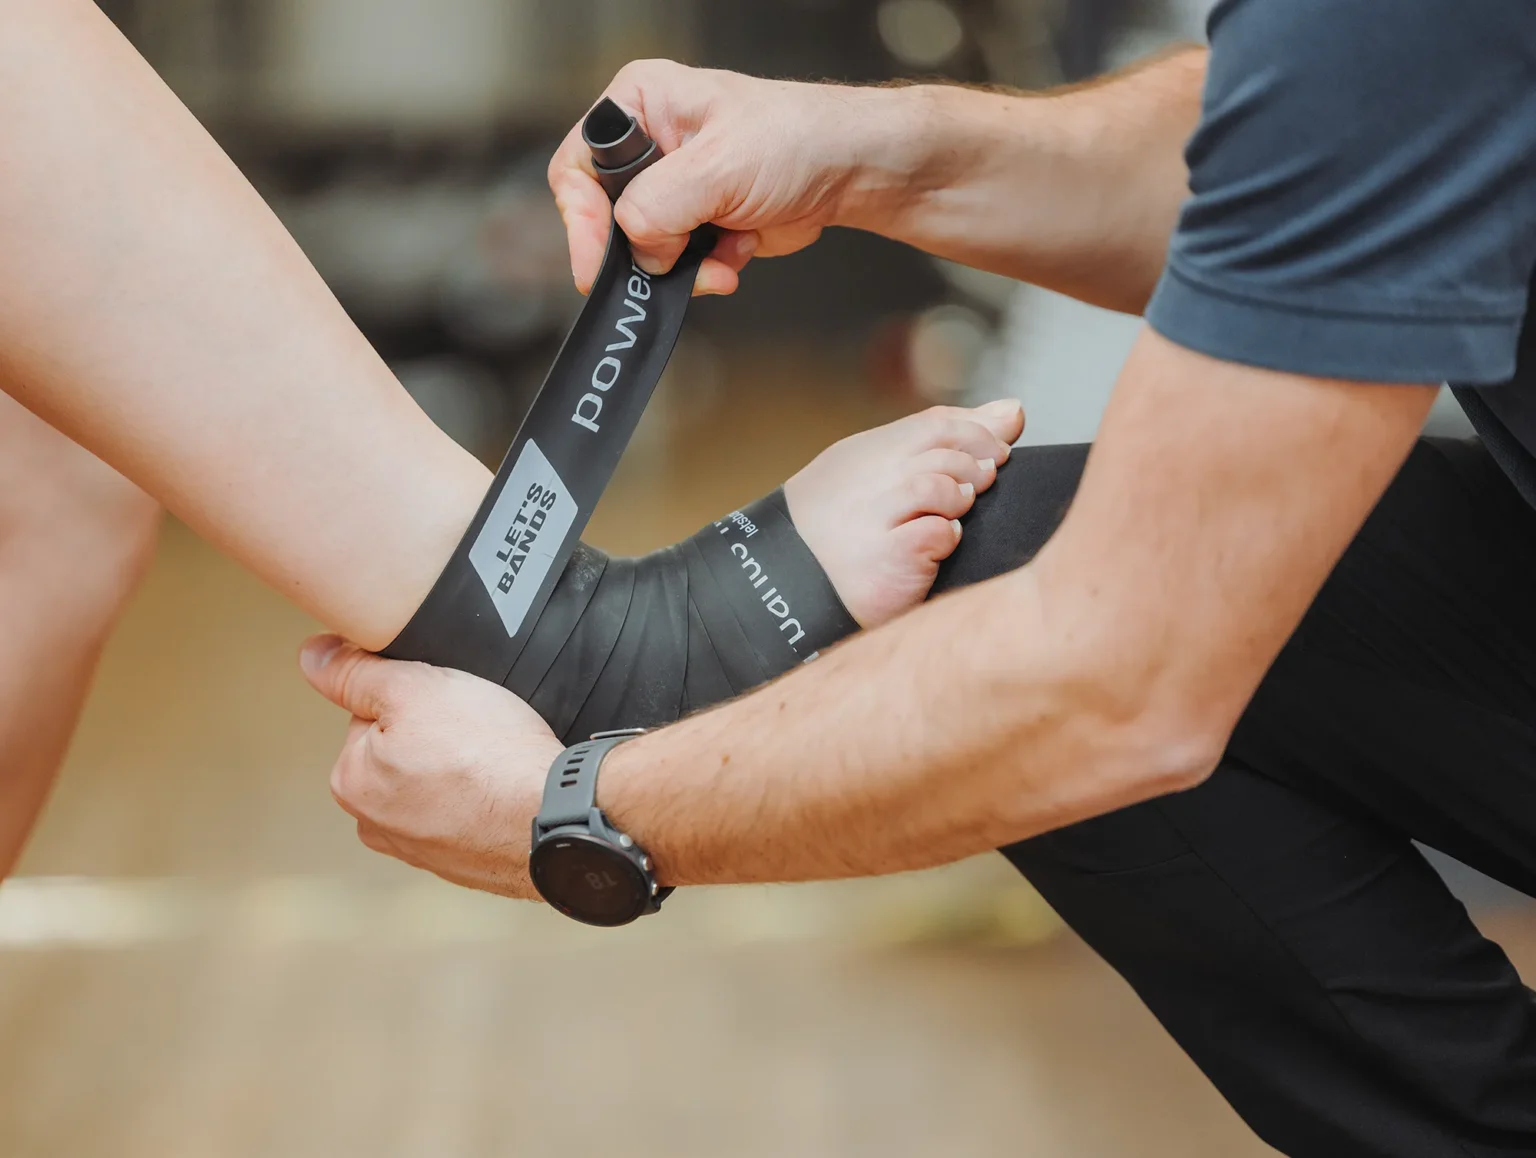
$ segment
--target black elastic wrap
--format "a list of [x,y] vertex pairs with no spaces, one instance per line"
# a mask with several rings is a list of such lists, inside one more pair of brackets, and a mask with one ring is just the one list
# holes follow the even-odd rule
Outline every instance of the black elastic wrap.
[[[683,543],[638,559],[614,559],[578,542],[668,360],[686,311],[698,266],[714,243],[715,229],[697,229],[679,263],[666,275],[651,278],[633,265],[627,240],[615,227],[594,287],[470,527],[424,604],[384,654],[458,668],[502,684],[529,703],[561,735],[666,723],[685,712],[751,689],[803,662],[858,628],[793,524],[779,491],[720,520]],[[611,197],[661,153],[618,106],[604,99],[589,115],[583,129],[599,178]]]
[[640,127],[637,121],[606,96],[589,113],[583,123],[582,138],[590,151],[597,180],[612,201],[616,203],[629,181],[658,160],[663,155],[656,143]]
[[[713,245],[714,230],[698,230],[671,271],[654,277],[634,266],[627,238],[614,226],[597,280],[467,533],[421,608],[383,655],[457,668],[502,683],[523,651],[664,370],[684,320],[698,267]],[[619,140],[609,140],[614,104],[605,100],[588,115],[611,160],[622,160],[647,138],[638,129]],[[653,147],[640,152],[609,176],[633,175],[658,154]]]
[[[686,712],[731,698],[787,671],[858,629],[820,566],[793,526],[781,491],[708,526],[689,539],[640,558],[610,560],[586,544],[580,545],[530,644],[504,685],[537,709],[559,735],[577,736],[618,727],[647,727],[670,722]],[[553,660],[532,658],[554,648]],[[573,623],[568,609],[580,606]],[[593,592],[593,574],[602,574]]]
[[[815,657],[820,650],[857,631],[859,626],[845,608],[825,572],[793,525],[782,490],[778,490],[723,518],[692,539],[759,664],[771,678]],[[728,668],[732,659],[727,645],[710,633]]]
[[675,721],[682,712],[687,658],[687,578],[685,569],[675,561],[679,549],[672,546],[636,560],[635,586],[629,612],[607,663],[590,690],[581,711],[569,729],[572,734],[583,735],[612,729],[609,721],[625,718],[647,721],[625,727],[648,727]]

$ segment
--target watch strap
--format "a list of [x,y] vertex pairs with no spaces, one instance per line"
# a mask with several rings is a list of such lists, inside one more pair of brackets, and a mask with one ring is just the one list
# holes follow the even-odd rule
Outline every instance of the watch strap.
[[586,823],[595,807],[597,776],[602,760],[612,748],[641,734],[644,730],[626,730],[621,732],[600,733],[563,751],[550,769],[535,826],[537,831],[546,831],[562,825]]

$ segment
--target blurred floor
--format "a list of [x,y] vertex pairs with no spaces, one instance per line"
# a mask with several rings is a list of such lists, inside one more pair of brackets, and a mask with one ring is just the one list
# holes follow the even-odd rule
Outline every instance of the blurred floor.
[[1263,1154],[1123,988],[1074,941],[1028,951],[860,951],[830,944],[672,951],[663,946],[555,953],[516,947],[231,946],[191,944],[109,952],[11,954],[0,963],[8,1041],[0,1102],[0,1148],[6,1155],[141,1158],[560,1155],[725,1156],[1016,1155],[1172,1157]]
[[[709,890],[676,898],[663,918],[615,935],[575,928],[542,910],[458,891],[362,850],[325,786],[345,721],[301,684],[292,655],[310,623],[178,527],[168,529],[152,576],[112,646],[60,788],[17,882],[0,895],[0,1153],[9,1158],[461,1158],[627,1154],[640,1158],[1040,1155],[1049,1158],[1238,1158],[1270,1152],[1253,1140],[1114,975],[1069,936],[995,857],[916,878],[787,889]],[[833,438],[890,416],[833,380],[848,368],[783,353],[733,364],[709,392],[686,380],[674,382],[594,526],[595,541],[619,550],[641,550],[688,532],[728,505],[770,487]]]

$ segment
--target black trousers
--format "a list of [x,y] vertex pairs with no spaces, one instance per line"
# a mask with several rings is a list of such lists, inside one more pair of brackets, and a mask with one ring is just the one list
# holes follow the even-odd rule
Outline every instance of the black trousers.
[[[1258,1135],[1290,1156],[1448,1158],[1536,1155],[1536,1003],[1499,947],[1482,936],[1411,841],[1433,846],[1524,892],[1536,895],[1536,518],[1476,441],[1423,440],[1369,519],[1264,681],[1237,729],[1219,770],[1199,787],[1057,831],[1003,850],[1063,918],[1121,974]],[[942,585],[956,586],[1021,563],[1049,537],[1077,484],[1086,447],[1021,450],[1005,470],[1020,474],[980,505]]]

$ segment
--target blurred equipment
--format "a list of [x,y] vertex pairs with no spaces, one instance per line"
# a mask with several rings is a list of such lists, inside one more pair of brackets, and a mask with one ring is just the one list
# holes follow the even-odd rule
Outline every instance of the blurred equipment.
[[960,17],[953,7],[944,0],[884,0],[877,11],[877,26],[882,43],[895,59],[906,67],[922,70],[936,69],[954,57],[965,41],[965,30]]
[[1069,82],[1082,81],[1102,71],[1111,41],[1135,0],[1070,0],[1061,6],[1055,25],[1055,41],[1062,79]]
[[987,319],[970,306],[947,302],[923,312],[913,322],[910,340],[910,361],[915,387],[922,396],[937,403],[955,403],[962,395],[986,346],[992,327]]
[[258,106],[264,119],[322,132],[349,125],[366,128],[386,123],[396,131],[457,133],[470,126],[490,124],[510,109],[529,116],[560,94],[560,82],[539,47],[547,42],[536,5],[463,0],[270,0],[263,13],[262,58],[258,67]]

